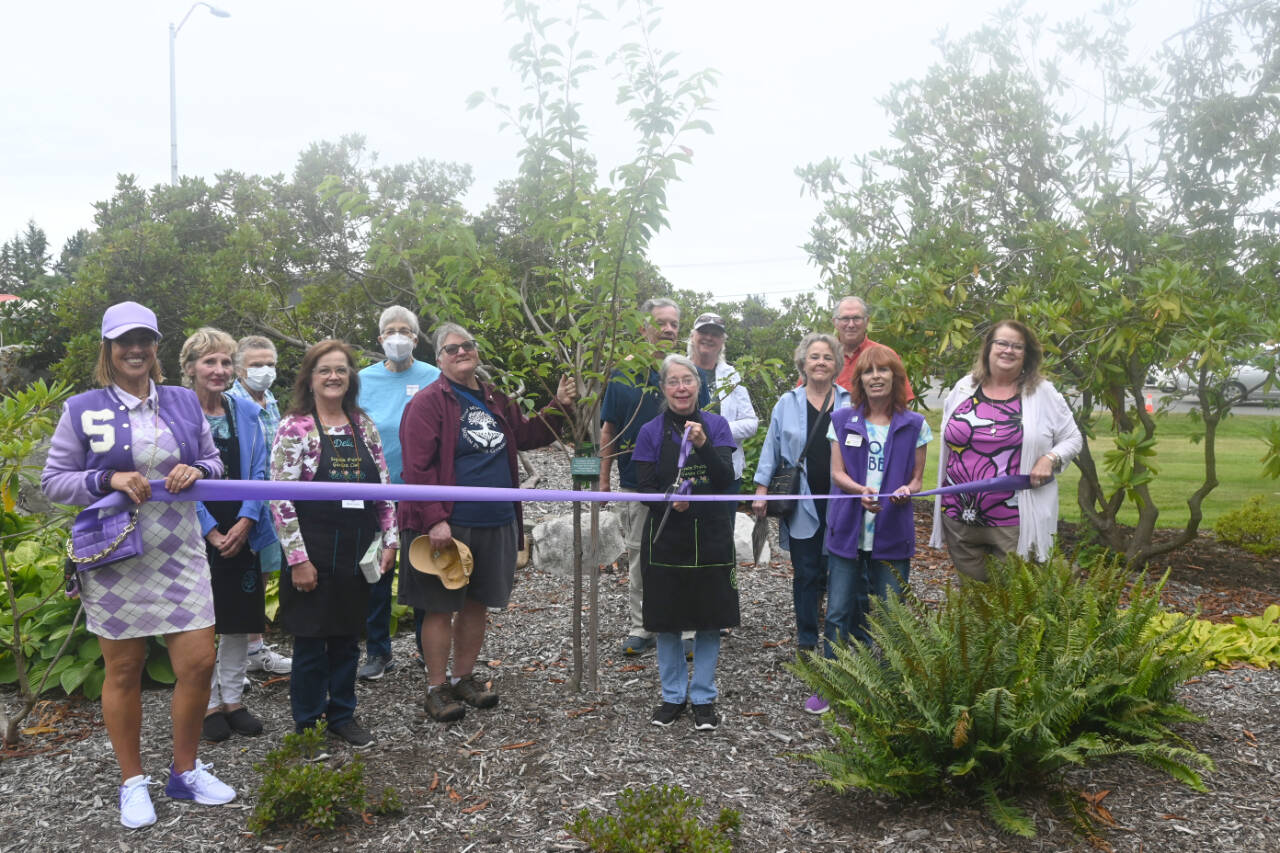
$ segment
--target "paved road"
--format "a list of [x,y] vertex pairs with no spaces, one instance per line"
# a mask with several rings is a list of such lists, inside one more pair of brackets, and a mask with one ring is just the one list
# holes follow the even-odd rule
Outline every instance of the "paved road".
[[[1161,402],[1167,394],[1154,387],[1145,388],[1145,393],[1150,394],[1153,405],[1159,410],[1175,413],[1187,413],[1197,406],[1184,399],[1170,399],[1167,404]],[[1247,416],[1280,417],[1280,406],[1247,401],[1236,406],[1233,411],[1236,415]],[[925,395],[924,399],[929,408],[941,411],[943,400],[948,389],[933,388]]]

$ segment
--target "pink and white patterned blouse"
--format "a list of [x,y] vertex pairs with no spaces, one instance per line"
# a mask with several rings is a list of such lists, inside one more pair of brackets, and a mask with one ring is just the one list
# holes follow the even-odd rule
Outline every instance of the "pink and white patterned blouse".
[[[281,481],[310,481],[314,479],[321,455],[321,438],[312,415],[287,415],[282,419],[276,432],[271,455],[270,479]],[[272,500],[271,508],[279,540],[284,549],[288,566],[296,565],[309,559],[305,547],[293,502],[285,500]],[[363,441],[378,466],[381,483],[389,482],[386,462],[379,433],[370,418],[360,417],[359,422]],[[384,548],[398,548],[398,534],[394,504],[390,501],[376,501]],[[335,427],[325,427],[329,435],[351,435],[350,423]]]

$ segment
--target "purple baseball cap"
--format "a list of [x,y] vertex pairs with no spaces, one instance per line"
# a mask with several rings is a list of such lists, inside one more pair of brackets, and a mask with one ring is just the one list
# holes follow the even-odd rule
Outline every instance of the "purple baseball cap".
[[101,326],[101,338],[113,340],[134,329],[143,328],[152,332],[159,340],[162,336],[158,328],[156,316],[153,311],[138,303],[131,301],[127,301],[110,306],[104,313]]

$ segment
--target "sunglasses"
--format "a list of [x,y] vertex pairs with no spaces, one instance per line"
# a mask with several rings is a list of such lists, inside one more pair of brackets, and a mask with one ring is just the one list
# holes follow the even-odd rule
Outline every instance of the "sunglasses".
[[478,348],[477,342],[473,340],[469,340],[464,342],[445,345],[441,347],[441,351],[450,357],[455,356],[460,352],[467,352],[469,353],[476,352]]

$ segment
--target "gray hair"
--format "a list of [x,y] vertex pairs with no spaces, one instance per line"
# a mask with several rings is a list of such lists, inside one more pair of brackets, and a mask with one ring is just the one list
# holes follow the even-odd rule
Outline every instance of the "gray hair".
[[655,297],[646,300],[640,307],[640,310],[647,315],[651,316],[653,311],[658,308],[668,307],[676,309],[678,318],[681,314],[681,310],[679,305],[672,299],[665,297]]
[[[697,330],[691,330],[689,338],[687,342],[687,354],[690,359],[692,359],[694,354],[694,347],[693,332]],[[722,346],[717,357],[717,363],[722,364],[727,363],[724,353],[726,348]],[[727,334],[725,337],[727,342]]]
[[809,348],[815,343],[825,343],[830,347],[838,369],[842,365],[843,355],[842,344],[831,334],[819,332],[811,332],[803,337],[794,352],[793,361],[802,379],[807,383],[807,376],[804,370],[804,364]]
[[393,322],[400,321],[409,326],[415,336],[420,336],[420,326],[416,314],[403,306],[399,305],[393,305],[383,310],[379,318],[378,327],[380,336],[386,327]]
[[440,352],[446,338],[451,334],[460,336],[467,340],[474,340],[473,336],[463,327],[455,323],[450,322],[446,322],[437,327],[434,334],[433,345],[438,360]]
[[237,368],[243,366],[244,355],[247,351],[257,349],[263,349],[270,350],[274,355],[278,355],[275,345],[270,339],[260,335],[248,335],[243,337],[238,341],[235,354],[235,361]]
[[682,355],[675,353],[670,353],[663,360],[660,371],[660,378],[664,383],[667,378],[671,368],[676,367],[682,367],[686,369],[695,377],[699,377],[698,369],[692,360]]
[[861,297],[854,295],[849,295],[843,297],[837,301],[833,314],[833,318],[839,314],[840,306],[844,303],[850,301],[857,301],[869,318],[873,310],[867,301]]

